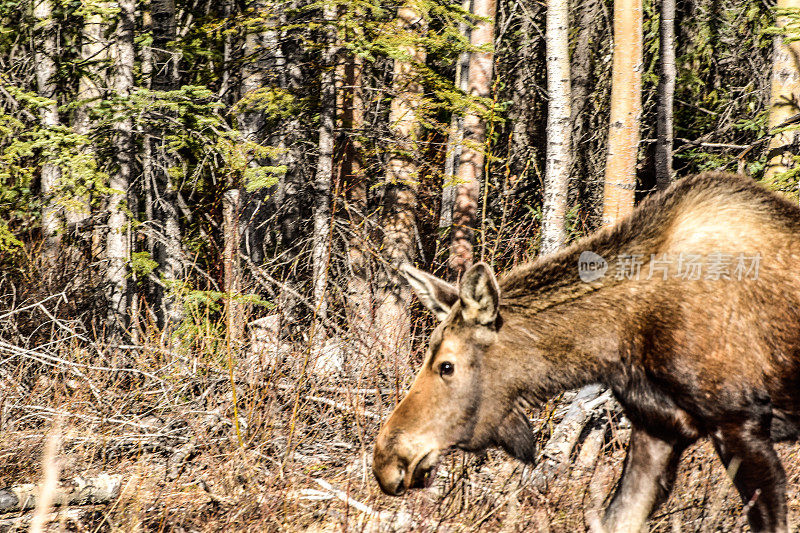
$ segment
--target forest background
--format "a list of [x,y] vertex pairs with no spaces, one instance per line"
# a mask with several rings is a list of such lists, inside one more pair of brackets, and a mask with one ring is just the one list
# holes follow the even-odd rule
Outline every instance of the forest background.
[[[452,281],[479,259],[501,272],[625,217],[639,199],[690,173],[711,170],[739,171],[798,201],[799,3],[793,0],[594,0],[351,1],[0,0],[0,459],[0,486],[37,482],[50,465],[62,480],[104,473],[123,481],[113,500],[69,509],[48,518],[103,528],[214,529],[235,525],[245,529],[484,528],[573,530],[618,473],[627,433],[624,417],[600,389],[567,394],[532,415],[550,464],[531,472],[493,452],[477,459],[454,454],[434,491],[393,502],[381,496],[369,473],[370,447],[380,421],[402,395],[424,353],[423,336],[432,324],[397,271],[407,261]],[[740,506],[714,483],[726,475],[712,464],[713,452],[699,445],[687,461],[708,464],[710,479],[687,472],[653,529],[743,527]],[[33,515],[16,507],[3,520],[27,525]],[[588,404],[593,407],[575,424],[575,408]]]

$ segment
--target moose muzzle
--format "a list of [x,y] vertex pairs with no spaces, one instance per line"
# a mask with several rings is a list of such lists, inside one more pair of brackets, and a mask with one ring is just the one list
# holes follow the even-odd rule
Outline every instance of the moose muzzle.
[[410,439],[405,435],[391,432],[388,425],[379,433],[375,446],[373,460],[373,472],[381,488],[386,495],[399,496],[404,494],[407,489],[429,487],[434,478],[439,456],[439,449],[434,445],[415,439]]

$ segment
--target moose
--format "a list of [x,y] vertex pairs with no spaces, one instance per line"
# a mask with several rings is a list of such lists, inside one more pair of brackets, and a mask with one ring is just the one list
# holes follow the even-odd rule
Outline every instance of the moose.
[[[383,492],[394,496],[429,484],[441,452],[454,448],[475,452],[494,446],[525,462],[534,462],[537,455],[533,429],[524,411],[563,391],[598,382],[610,388],[633,426],[622,476],[597,529],[613,532],[639,532],[654,509],[670,495],[681,453],[697,439],[709,437],[746,506],[753,532],[787,532],[786,475],[772,443],[799,438],[800,423],[800,208],[746,177],[722,173],[705,173],[680,179],[668,189],[645,199],[628,217],[555,253],[516,267],[498,280],[488,264],[475,264],[463,276],[458,287],[406,264],[402,271],[420,300],[440,320],[430,337],[425,360],[406,396],[395,408],[376,438],[372,470]],[[588,254],[592,267],[581,269]]]

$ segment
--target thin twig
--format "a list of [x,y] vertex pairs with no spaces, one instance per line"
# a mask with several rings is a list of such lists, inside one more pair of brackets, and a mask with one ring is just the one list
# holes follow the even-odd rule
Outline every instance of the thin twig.
[[[342,403],[336,401],[321,397],[317,396],[306,396],[307,399],[318,403],[322,403],[343,411],[351,413],[353,412],[353,409],[346,405]],[[382,418],[380,416],[365,409],[361,409],[359,413],[354,414],[361,414],[367,418],[371,418],[376,420],[380,420]]]

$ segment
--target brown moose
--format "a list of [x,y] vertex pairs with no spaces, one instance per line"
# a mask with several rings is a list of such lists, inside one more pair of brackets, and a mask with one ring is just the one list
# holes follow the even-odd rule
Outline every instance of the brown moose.
[[672,488],[680,455],[691,442],[709,436],[745,502],[750,502],[748,516],[752,531],[788,532],[784,471],[772,442],[797,438],[800,422],[800,208],[742,176],[708,173],[685,178],[664,192],[646,199],[625,221],[579,241],[564,250],[515,268],[497,281],[489,266],[477,263],[463,277],[459,288],[407,265],[403,272],[422,302],[442,321],[431,335],[426,359],[409,391],[383,426],[375,443],[373,471],[383,491],[393,496],[427,484],[441,452],[449,448],[476,451],[495,446],[526,462],[536,459],[533,431],[523,410],[565,390],[599,382],[611,388],[633,426],[622,479],[602,519],[602,528],[611,532],[639,532],[656,505],[665,500]]

